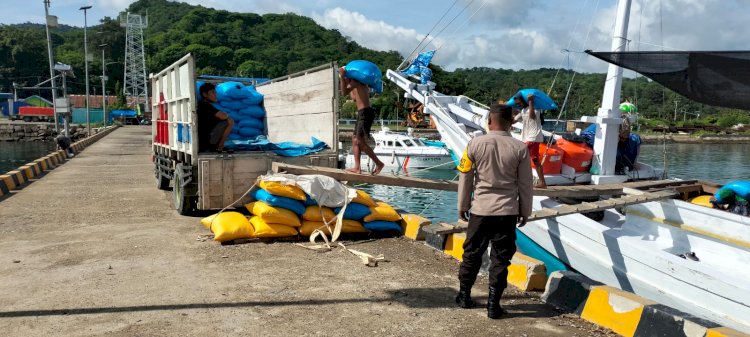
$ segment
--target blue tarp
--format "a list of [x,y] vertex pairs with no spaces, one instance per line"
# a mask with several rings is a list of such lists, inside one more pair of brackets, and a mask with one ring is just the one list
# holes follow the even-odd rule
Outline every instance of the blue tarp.
[[314,137],[311,137],[312,145],[307,145],[291,142],[272,143],[264,136],[259,136],[251,140],[229,140],[225,142],[225,148],[235,150],[262,151],[271,151],[281,156],[292,157],[302,156],[329,148],[327,144]]

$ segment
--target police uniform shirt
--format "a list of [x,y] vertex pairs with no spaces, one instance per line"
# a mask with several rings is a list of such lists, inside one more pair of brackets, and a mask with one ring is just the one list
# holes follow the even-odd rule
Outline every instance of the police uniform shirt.
[[515,139],[506,131],[490,131],[485,135],[476,137],[470,141],[465,151],[458,168],[461,172],[458,189],[458,211],[465,211],[470,210],[472,214],[486,216],[513,215],[530,216],[532,208],[532,199],[533,195],[531,165],[527,147],[523,142]]

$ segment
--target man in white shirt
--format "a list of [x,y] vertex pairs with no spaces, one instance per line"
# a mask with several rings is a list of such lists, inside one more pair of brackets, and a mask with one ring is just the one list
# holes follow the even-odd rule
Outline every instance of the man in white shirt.
[[534,107],[534,97],[532,93],[527,96],[526,101],[519,93],[514,99],[515,104],[521,108],[521,112],[515,116],[514,122],[522,121],[523,126],[522,133],[522,139],[526,144],[528,148],[530,158],[534,165],[538,176],[538,181],[534,187],[539,188],[546,188],[546,184],[539,153],[539,144],[544,141],[542,130],[540,114]]

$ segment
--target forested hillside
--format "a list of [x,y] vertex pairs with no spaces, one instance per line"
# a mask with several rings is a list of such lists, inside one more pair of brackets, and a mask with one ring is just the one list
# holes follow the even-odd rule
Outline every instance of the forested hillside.
[[[292,14],[270,14],[236,13],[163,0],[139,0],[127,8],[131,13],[148,14],[149,24],[144,36],[148,71],[159,71],[189,52],[195,54],[197,71],[202,74],[250,77],[276,77],[334,61],[341,65],[353,59],[366,59],[377,63],[383,71],[396,68],[403,58],[396,52],[379,52],[360,45],[336,30],[323,29],[310,18]],[[551,95],[562,106],[573,72],[553,69],[523,70],[519,71],[485,68],[458,69],[451,72],[432,66],[439,91],[448,94],[463,94],[485,104],[508,98],[519,88],[536,87],[547,91],[555,79]],[[49,76],[46,38],[43,24],[0,25],[0,92],[10,92],[13,81],[24,85],[32,85]],[[663,123],[700,113],[704,122],[716,122],[721,116],[732,119],[723,124],[747,120],[747,112],[715,108],[692,102],[642,77],[624,80],[622,95],[637,104],[641,113],[647,117],[664,119]],[[94,61],[90,64],[91,84],[98,87],[102,63],[100,45],[106,43],[106,62],[117,62],[106,67],[110,79],[106,88],[111,94],[122,81],[125,43],[125,32],[116,19],[106,17],[88,29],[89,49]],[[69,92],[84,93],[83,28],[63,27],[52,32],[56,61],[72,65],[77,77],[68,81]],[[600,103],[605,74],[579,74],[575,75],[564,118],[571,119],[595,113]],[[384,118],[394,118],[401,109],[396,103],[401,95],[396,87],[386,82],[384,94],[372,100],[379,107]],[[351,106],[345,106],[343,111],[351,114]]]

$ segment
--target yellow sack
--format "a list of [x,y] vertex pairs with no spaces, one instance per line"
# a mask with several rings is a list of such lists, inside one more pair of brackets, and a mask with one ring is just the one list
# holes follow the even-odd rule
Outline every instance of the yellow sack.
[[397,213],[393,207],[384,202],[377,202],[375,207],[370,207],[371,214],[363,218],[363,222],[379,221],[377,220],[396,222],[401,220],[401,216]]
[[372,198],[365,192],[361,190],[357,190],[357,197],[352,200],[352,202],[362,204],[368,207],[374,207],[377,205],[376,204]]
[[204,218],[200,220],[200,222],[205,228],[210,230],[211,229],[211,225],[214,219],[218,214],[219,213],[217,213]]
[[213,232],[215,236],[214,241],[228,241],[243,238],[250,238],[253,234],[253,227],[245,216],[238,212],[228,211],[230,212],[224,212],[207,217],[201,220],[201,223]]
[[314,221],[319,222],[323,222],[325,217],[325,221],[330,221],[335,218],[335,214],[331,208],[314,205],[306,206],[306,210],[302,217],[303,220]]
[[304,201],[306,200],[306,195],[304,191],[300,188],[294,185],[283,184],[279,182],[269,181],[265,181],[261,180],[259,187],[265,190],[273,195],[286,197],[297,200]]
[[253,237],[260,238],[270,238],[287,237],[297,235],[298,233],[297,229],[294,227],[278,224],[271,224],[267,223],[257,216],[252,216],[249,221],[254,228],[254,232]]
[[264,202],[260,201],[257,201],[244,205],[252,214],[260,217],[266,223],[285,225],[295,227],[300,227],[301,223],[299,218],[296,213],[284,208],[270,206]]
[[[329,226],[325,226],[323,222],[303,220],[302,225],[299,229],[301,235],[306,236],[310,236],[315,229],[319,229],[328,235],[331,235],[331,231],[334,229],[335,223],[334,223]],[[362,224],[355,220],[343,219],[341,233],[366,233],[369,231],[361,225]]]

